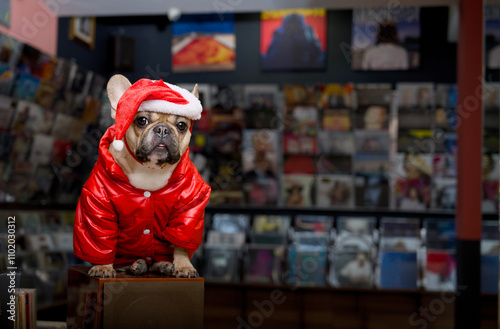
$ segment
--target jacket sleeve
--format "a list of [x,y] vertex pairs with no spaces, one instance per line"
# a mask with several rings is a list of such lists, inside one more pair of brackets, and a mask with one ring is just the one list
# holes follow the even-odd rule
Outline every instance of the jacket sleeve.
[[118,218],[113,206],[107,198],[99,198],[86,188],[83,188],[77,207],[75,215],[74,234],[74,252],[76,256],[95,265],[109,264],[114,262],[116,250],[118,231]]
[[176,246],[184,248],[188,251],[189,256],[191,257],[201,244],[203,238],[204,222],[205,208],[209,200],[211,189],[209,185],[204,185],[197,195],[194,197],[186,204],[172,215],[163,233],[165,239]]

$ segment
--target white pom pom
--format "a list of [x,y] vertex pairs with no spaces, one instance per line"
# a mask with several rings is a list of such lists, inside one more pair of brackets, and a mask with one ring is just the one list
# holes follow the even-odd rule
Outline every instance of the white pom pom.
[[113,148],[118,152],[120,152],[124,147],[124,142],[121,140],[114,140],[112,144]]

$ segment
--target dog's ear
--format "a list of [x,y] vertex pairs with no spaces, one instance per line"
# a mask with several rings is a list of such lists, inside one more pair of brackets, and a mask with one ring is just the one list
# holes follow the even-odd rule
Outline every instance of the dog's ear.
[[110,101],[111,107],[111,117],[115,120],[117,104],[120,98],[131,85],[130,81],[122,75],[118,74],[112,76],[107,85],[107,91],[108,97]]
[[195,97],[199,99],[198,84],[195,84],[195,85],[192,92],[191,92]]

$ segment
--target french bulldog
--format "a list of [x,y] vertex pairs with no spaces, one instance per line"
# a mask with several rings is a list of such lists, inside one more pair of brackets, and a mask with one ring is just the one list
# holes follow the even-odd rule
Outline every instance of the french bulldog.
[[[127,150],[118,151],[110,145],[109,152],[127,177],[131,185],[137,189],[149,191],[156,191],[165,187],[182,157],[187,150],[190,142],[192,120],[179,115],[149,111],[147,109],[138,111],[126,132],[125,139]],[[158,261],[148,264],[144,258],[140,258],[128,266],[119,268],[115,270],[128,270],[137,276],[149,270],[177,277],[198,277],[198,273],[191,263],[187,249],[170,244],[173,248],[173,262],[165,261]],[[114,75],[107,84],[107,91],[111,106],[111,117],[115,119],[119,101],[122,96],[131,85],[128,79],[121,75]],[[94,277],[115,277],[116,273],[112,263],[104,265],[93,265],[87,275]],[[198,97],[197,85],[195,85],[192,94]]]

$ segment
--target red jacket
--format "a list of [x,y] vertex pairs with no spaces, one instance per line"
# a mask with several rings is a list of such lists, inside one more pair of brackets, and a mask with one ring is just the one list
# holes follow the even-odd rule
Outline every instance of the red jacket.
[[165,260],[172,261],[173,255],[173,245],[187,249],[190,258],[202,242],[204,222],[204,211],[209,199],[211,188],[201,177],[189,158],[189,149],[185,152],[165,187],[156,191],[147,191],[138,189],[132,186],[123,171],[108,150],[115,134],[115,127],[111,126],[100,141],[98,160],[84,186],[77,206],[74,229],[74,252],[76,256],[93,264],[107,264],[122,265],[143,258],[148,262]]

